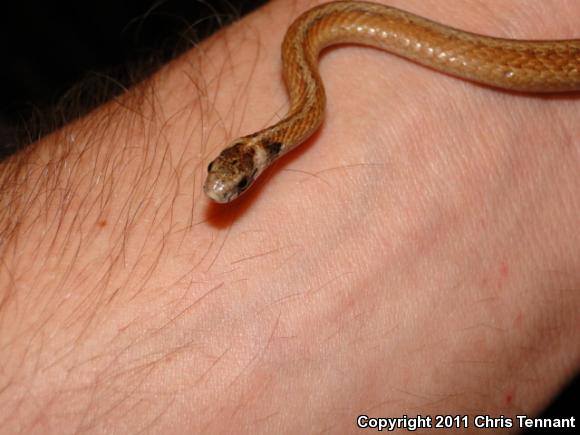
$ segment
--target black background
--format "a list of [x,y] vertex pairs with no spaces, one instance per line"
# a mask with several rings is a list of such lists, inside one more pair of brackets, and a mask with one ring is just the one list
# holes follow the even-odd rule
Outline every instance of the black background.
[[[191,41],[202,39],[226,24],[266,2],[263,0],[158,0],[118,0],[36,1],[24,0],[0,5],[0,54],[2,61],[0,72],[0,155],[6,155],[35,138],[82,114],[120,92],[120,87],[113,82],[129,85],[138,81],[153,71],[160,65],[191,46]],[[578,416],[580,378],[576,378],[541,417],[563,417]],[[80,87],[90,91],[70,92],[78,82],[84,83]],[[75,95],[74,104],[67,103],[67,95]],[[100,91],[91,94],[91,83]]]
[[[0,3],[0,54],[2,61],[0,72],[0,156],[13,152],[17,145],[29,142],[119,93],[124,85],[129,85],[147,76],[160,65],[218,29],[266,1],[262,0],[89,0],[44,1],[19,0]],[[71,87],[80,82],[83,84],[71,91]]]

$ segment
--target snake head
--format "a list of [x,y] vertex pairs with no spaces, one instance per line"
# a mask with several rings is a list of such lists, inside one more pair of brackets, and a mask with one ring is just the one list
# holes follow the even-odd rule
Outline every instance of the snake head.
[[259,173],[258,166],[255,161],[256,153],[256,149],[243,142],[237,142],[222,151],[218,157],[209,164],[208,169],[208,174],[204,186],[204,190],[207,196],[216,202],[221,203],[227,203],[234,200],[251,186]]

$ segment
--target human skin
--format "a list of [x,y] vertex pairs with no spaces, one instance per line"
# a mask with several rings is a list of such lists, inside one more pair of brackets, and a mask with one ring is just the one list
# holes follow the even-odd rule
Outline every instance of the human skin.
[[[450,415],[536,415],[578,371],[580,364],[580,233],[578,229],[580,210],[580,100],[575,96],[541,97],[506,93],[449,77],[373,49],[354,47],[327,50],[320,65],[329,98],[325,125],[303,147],[280,161],[239,201],[225,206],[211,205],[201,192],[206,166],[227,142],[266,126],[284,114],[287,102],[280,72],[279,48],[286,26],[314,1],[275,1],[214,36],[171,63],[145,83],[2,163],[0,178],[0,433],[321,433],[355,433],[356,416]],[[579,37],[580,5],[575,1],[400,1],[388,3],[466,30],[507,37],[545,39]]]

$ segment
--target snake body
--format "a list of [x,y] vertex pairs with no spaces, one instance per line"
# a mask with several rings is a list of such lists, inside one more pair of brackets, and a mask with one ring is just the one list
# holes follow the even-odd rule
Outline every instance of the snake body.
[[455,29],[393,7],[372,3],[353,1],[343,1],[324,4],[306,11],[288,29],[282,47],[283,72],[290,99],[290,108],[285,117],[274,125],[236,140],[221,152],[215,160],[209,164],[204,190],[207,196],[218,203],[226,203],[232,201],[249,188],[259,175],[275,160],[298,146],[318,128],[323,118],[325,105],[325,92],[317,66],[319,53],[329,45],[351,43],[375,47],[451,75],[502,89],[534,93],[580,91],[580,39],[571,40],[537,41],[494,38]]

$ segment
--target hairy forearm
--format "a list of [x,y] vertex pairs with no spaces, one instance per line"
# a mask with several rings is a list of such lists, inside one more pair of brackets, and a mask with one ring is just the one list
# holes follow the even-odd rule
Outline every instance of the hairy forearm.
[[[201,128],[186,121],[200,119],[201,99],[193,81],[176,82],[171,66],[155,78],[5,162],[2,169],[2,222],[1,315],[3,427],[42,430],[45,425],[56,431],[65,420],[72,426],[65,433],[116,421],[115,413],[126,414],[141,401],[150,402],[145,393],[131,392],[144,384],[160,366],[190,340],[186,335],[169,339],[173,314],[215,284],[193,272],[213,242],[211,234],[194,229],[204,218],[198,205],[200,172],[197,167],[206,157],[202,148],[189,145],[200,141]],[[162,94],[165,79],[182,86],[180,107],[172,106]],[[147,413],[155,414],[159,404],[167,405],[165,398],[150,404]],[[162,386],[151,393],[164,395]]]
[[[0,424],[9,431],[64,431],[116,428],[185,431],[217,430],[225,420],[249,431],[301,430],[353,427],[357,414],[391,415],[422,413],[536,413],[578,368],[579,277],[577,217],[580,213],[579,156],[576,100],[516,97],[464,83],[368,49],[349,48],[349,53],[330,52],[322,64],[332,110],[314,145],[283,160],[271,175],[238,203],[225,207],[209,205],[201,190],[206,164],[232,138],[261,128],[283,113],[285,99],[277,51],[285,27],[308,2],[276,2],[198,46],[140,86],[3,163],[1,171],[0,361]],[[451,12],[448,23],[482,32],[501,15],[523,20],[517,11],[503,10],[499,1],[495,10]],[[567,19],[572,27],[580,13],[572,3],[555,21],[560,32],[541,37],[565,37]],[[407,7],[428,15],[426,1]],[[507,36],[535,36],[524,30]]]

